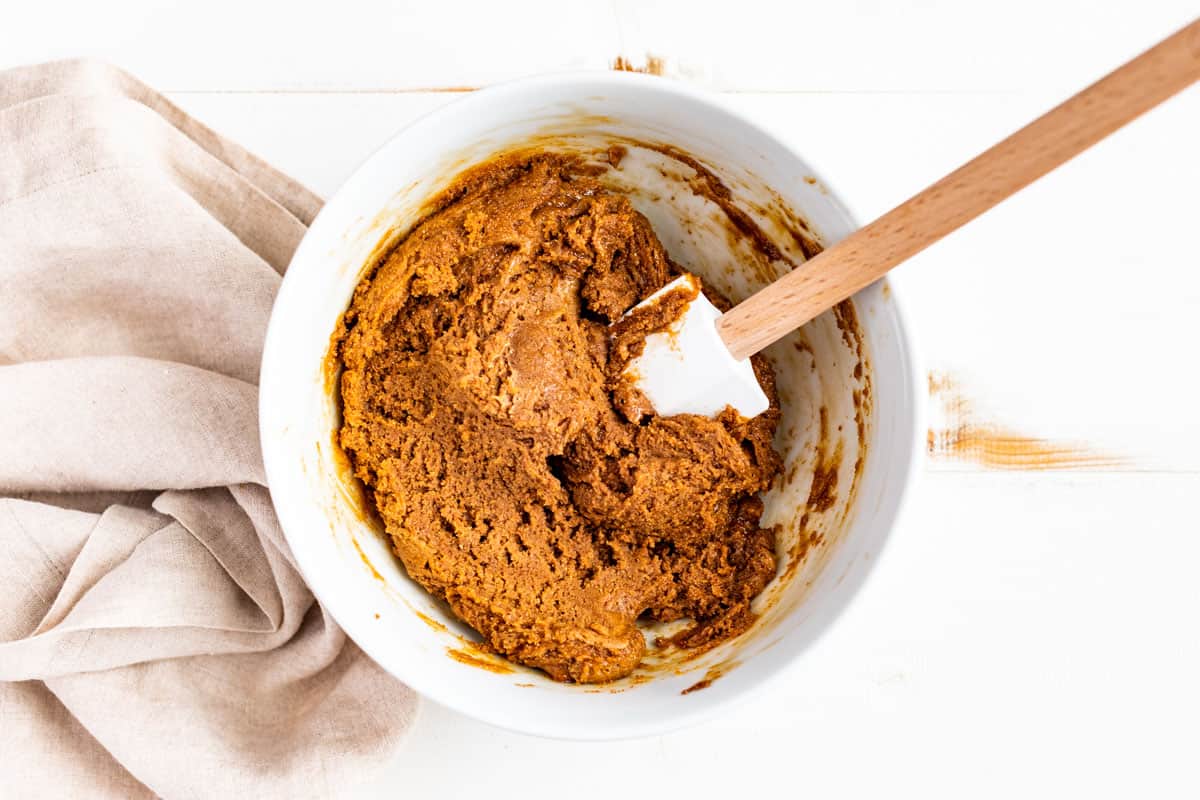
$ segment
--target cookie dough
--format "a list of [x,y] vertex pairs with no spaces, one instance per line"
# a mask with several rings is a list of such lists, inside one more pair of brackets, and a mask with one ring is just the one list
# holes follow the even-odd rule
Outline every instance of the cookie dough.
[[680,647],[701,647],[737,634],[751,623],[750,601],[776,573],[775,531],[758,526],[763,506],[758,498],[781,468],[772,441],[779,414],[773,377],[764,360],[755,369],[771,401],[771,410],[747,422],[728,409],[720,418],[654,416],[620,379],[620,369],[637,350],[639,337],[664,320],[631,318],[610,333],[628,309],[678,274],[647,220],[623,197],[606,191],[586,164],[546,152],[506,156],[467,172],[434,202],[429,213],[359,284],[335,340],[343,414],[340,439],[410,576],[452,608],[494,650],[562,681],[601,682],[629,675],[647,650],[638,620],[694,621],[670,641]]

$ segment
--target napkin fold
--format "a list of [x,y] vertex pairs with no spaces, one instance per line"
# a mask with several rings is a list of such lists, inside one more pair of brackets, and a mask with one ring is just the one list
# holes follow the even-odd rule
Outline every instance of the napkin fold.
[[257,377],[263,337],[280,276],[322,201],[304,187],[199,123],[133,77],[104,64],[74,60],[0,72],[0,598],[0,783],[5,797],[326,797],[392,756],[414,714],[417,697],[363,655],[314,600],[292,560],[266,491],[257,430]]

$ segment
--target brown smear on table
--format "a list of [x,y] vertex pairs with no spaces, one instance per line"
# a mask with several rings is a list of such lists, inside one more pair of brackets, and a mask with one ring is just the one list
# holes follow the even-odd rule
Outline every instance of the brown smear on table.
[[617,56],[611,63],[611,69],[616,71],[635,72],[659,76],[663,75],[665,71],[665,61],[660,57],[647,54],[644,66],[636,66],[628,59],[622,55]]
[[1124,463],[1124,459],[1092,450],[1086,443],[1069,441],[1063,442],[1027,435],[999,423],[983,419],[957,379],[947,373],[934,371],[928,375],[928,387],[931,403],[942,410],[945,423],[927,431],[927,451],[932,459],[950,461],[971,461],[988,468],[1002,470],[1076,470],[1118,466]]

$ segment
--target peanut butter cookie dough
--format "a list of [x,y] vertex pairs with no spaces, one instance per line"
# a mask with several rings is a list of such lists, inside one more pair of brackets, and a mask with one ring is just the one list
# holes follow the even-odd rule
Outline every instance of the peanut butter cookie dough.
[[748,422],[729,410],[719,418],[654,416],[619,381],[620,368],[637,349],[639,335],[664,321],[631,318],[612,336],[608,326],[678,273],[646,220],[624,197],[606,191],[584,165],[563,156],[529,153],[506,156],[470,171],[439,197],[430,212],[359,285],[335,339],[342,365],[343,445],[409,574],[481,634],[494,650],[562,681],[600,682],[628,675],[647,649],[637,620],[695,620],[672,641],[682,647],[704,646],[744,631],[752,619],[749,604],[776,572],[775,532],[759,526],[764,491],[781,467],[771,443],[779,416],[773,376],[764,360],[754,366],[772,403],[769,411]]

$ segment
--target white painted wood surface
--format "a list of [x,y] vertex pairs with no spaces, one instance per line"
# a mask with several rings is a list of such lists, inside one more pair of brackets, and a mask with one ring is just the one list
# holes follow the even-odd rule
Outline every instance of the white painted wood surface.
[[[1119,796],[1194,797],[1200,794],[1200,522],[1200,371],[1200,89],[1195,87],[909,263],[896,276],[928,366],[958,376],[980,413],[1000,426],[1118,456],[1118,464],[1088,469],[998,471],[981,462],[933,459],[875,576],[847,615],[796,667],[792,682],[721,719],[651,741],[604,744],[550,742],[504,733],[427,703],[406,750],[384,772],[346,797],[563,796],[597,799],[640,789],[657,796]],[[605,67],[620,53],[639,64],[648,52],[665,59],[669,74],[729,92],[726,100],[794,145],[863,220],[868,220],[1200,12],[1194,2],[867,0],[851,3],[496,2],[465,6],[446,3],[163,2],[114,0],[104,3],[9,3],[0,22],[0,67],[79,54],[107,58],[163,89],[186,109],[328,195],[368,152],[404,123],[457,96],[441,89],[481,85],[537,71]]]

